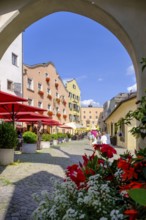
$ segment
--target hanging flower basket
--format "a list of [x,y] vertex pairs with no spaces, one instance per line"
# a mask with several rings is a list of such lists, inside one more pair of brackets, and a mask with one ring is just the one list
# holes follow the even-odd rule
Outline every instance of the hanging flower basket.
[[52,117],[53,116],[53,112],[52,111],[48,111],[47,115],[48,113],[48,116]]
[[46,82],[49,83],[50,82],[50,78],[48,77],[46,77]]
[[60,115],[62,114],[58,113],[55,115],[59,118],[62,116]]
[[45,95],[44,94],[44,92],[40,90],[39,89],[38,94],[41,96]]
[[63,100],[63,105],[66,106],[66,102],[67,101]]
[[58,98],[56,98],[56,101],[59,105],[60,103],[60,99]]
[[63,115],[63,118],[66,119],[67,117],[67,115]]
[[51,100],[52,100],[52,96],[49,94],[46,96]]
[[57,83],[55,83],[55,87],[58,88],[59,84]]

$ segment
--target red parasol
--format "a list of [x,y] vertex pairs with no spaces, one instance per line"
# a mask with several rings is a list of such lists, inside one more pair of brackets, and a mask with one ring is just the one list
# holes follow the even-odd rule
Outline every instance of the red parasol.
[[32,106],[26,105],[16,102],[0,102],[0,113],[8,113],[10,114],[10,118],[13,122],[13,125],[17,114],[20,112],[43,112],[47,110],[40,108]]
[[58,126],[61,128],[67,129],[71,129],[73,128],[67,125],[63,124],[63,125]]
[[0,102],[16,102],[29,101],[27,99],[17,96],[11,94],[1,91],[0,92]]

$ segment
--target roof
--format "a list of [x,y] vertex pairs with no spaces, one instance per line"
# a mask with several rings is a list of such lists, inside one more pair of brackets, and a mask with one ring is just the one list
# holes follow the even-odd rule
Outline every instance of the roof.
[[136,92],[129,94],[129,96],[130,97],[126,98],[119,103],[113,110],[105,119],[104,122],[106,120],[118,109],[123,103],[128,101],[137,97],[137,96]]

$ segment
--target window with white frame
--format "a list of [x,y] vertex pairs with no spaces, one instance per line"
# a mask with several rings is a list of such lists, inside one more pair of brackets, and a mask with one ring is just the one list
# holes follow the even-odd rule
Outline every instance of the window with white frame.
[[33,105],[33,100],[29,98],[28,99],[28,105],[31,106]]
[[27,88],[31,90],[33,90],[33,80],[29,78],[27,80]]
[[56,107],[56,113],[59,113],[59,107]]
[[59,93],[56,92],[56,97],[59,98]]
[[41,108],[42,108],[42,102],[40,101],[38,101],[38,107]]
[[42,91],[42,84],[40,83],[38,83],[38,91]]
[[45,75],[47,78],[49,75],[49,73],[46,72]]
[[16,66],[18,66],[18,56],[16,54],[12,53],[12,64]]
[[47,89],[47,93],[51,95],[51,91],[48,87]]
[[63,114],[66,114],[66,109],[63,109]]
[[11,91],[13,91],[13,81],[7,80],[7,89]]
[[48,110],[51,111],[52,109],[51,105],[49,103],[48,105]]

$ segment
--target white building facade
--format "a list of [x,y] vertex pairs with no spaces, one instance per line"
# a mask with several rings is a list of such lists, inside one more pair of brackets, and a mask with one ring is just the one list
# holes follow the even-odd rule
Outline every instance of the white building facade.
[[23,63],[22,56],[22,34],[20,34],[11,44],[6,51],[0,61],[0,90],[6,92],[20,96],[22,96],[22,61]]

